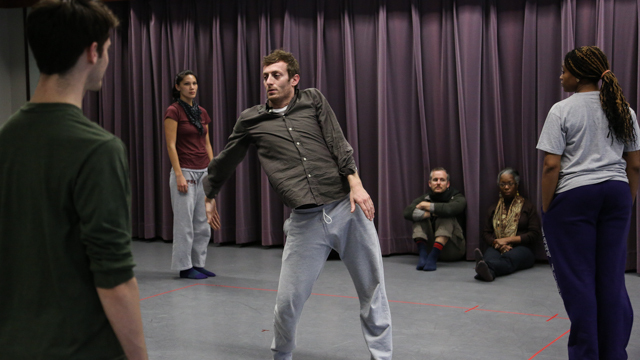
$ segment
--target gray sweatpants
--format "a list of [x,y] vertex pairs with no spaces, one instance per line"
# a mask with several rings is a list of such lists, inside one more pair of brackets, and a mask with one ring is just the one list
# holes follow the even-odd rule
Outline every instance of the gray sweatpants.
[[354,213],[350,213],[350,202],[348,197],[326,205],[310,209],[293,210],[290,218],[285,221],[284,228],[286,239],[283,256],[275,309],[274,332],[274,339],[271,347],[276,360],[285,360],[292,359],[292,352],[295,348],[296,327],[304,304],[310,295],[314,283],[318,277],[331,250],[336,250],[340,255],[349,272],[356,289],[360,303],[360,315],[362,330],[371,354],[371,359],[386,360],[392,358],[392,340],[391,317],[385,289],[382,259],[377,233],[372,221],[368,220],[358,205]]
[[188,184],[188,192],[184,193],[178,191],[175,173],[172,168],[170,175],[170,190],[172,207],[174,216],[173,229],[173,241],[172,270],[186,270],[194,266],[199,267],[205,267],[207,248],[210,238],[210,228],[207,222],[205,207],[205,195],[202,182],[207,174],[207,169],[195,170],[182,168],[182,172]]

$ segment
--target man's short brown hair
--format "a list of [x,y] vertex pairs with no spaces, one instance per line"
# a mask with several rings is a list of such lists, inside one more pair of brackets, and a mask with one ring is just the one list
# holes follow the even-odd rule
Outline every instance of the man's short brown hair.
[[448,172],[445,168],[441,167],[436,167],[430,171],[429,177],[429,181],[431,181],[433,174],[436,171],[444,171],[447,175],[447,182],[451,181],[450,180],[450,176]]
[[118,26],[118,20],[108,7],[102,1],[92,0],[71,0],[67,1],[53,0],[45,0],[36,4],[27,18],[27,33],[28,41],[40,72],[48,75],[65,73],[73,67],[84,50],[94,42],[98,44],[97,50],[100,57],[102,56],[104,43],[109,39],[110,30]]
[[297,74],[299,74],[299,65],[292,53],[279,49],[274,51],[270,54],[264,57],[262,63],[263,67],[265,67],[276,63],[282,61],[287,64],[287,72],[290,79]]

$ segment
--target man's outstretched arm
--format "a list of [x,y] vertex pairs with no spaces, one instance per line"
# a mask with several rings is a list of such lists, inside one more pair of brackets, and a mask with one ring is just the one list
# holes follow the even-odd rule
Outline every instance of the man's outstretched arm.
[[99,297],[107,317],[125,353],[128,360],[146,360],[148,359],[141,317],[139,292],[136,278],[134,277],[129,280],[113,288],[96,288]]

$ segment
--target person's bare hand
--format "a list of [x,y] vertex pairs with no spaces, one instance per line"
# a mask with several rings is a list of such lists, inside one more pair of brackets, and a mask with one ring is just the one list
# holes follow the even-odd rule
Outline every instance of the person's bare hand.
[[176,177],[177,188],[179,192],[186,193],[188,192],[188,184],[183,174],[177,174]]
[[508,245],[503,245],[505,246],[501,246],[500,251],[501,254],[503,254],[513,249],[512,246]]
[[351,214],[356,210],[356,204],[360,206],[364,213],[367,219],[373,220],[375,212],[375,208],[372,200],[367,191],[361,185],[351,187],[350,197],[351,207]]
[[210,225],[213,230],[220,230],[220,221],[219,214],[216,207],[216,203],[215,199],[205,198],[205,206],[208,224]]
[[422,201],[416,205],[416,208],[422,210],[426,211],[430,211],[430,202],[424,201]]

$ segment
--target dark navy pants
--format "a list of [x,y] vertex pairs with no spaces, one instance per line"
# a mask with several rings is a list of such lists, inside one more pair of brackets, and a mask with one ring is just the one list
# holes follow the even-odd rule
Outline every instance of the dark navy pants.
[[543,218],[543,231],[547,253],[562,298],[571,322],[571,328],[568,345],[569,359],[581,360],[600,359],[612,360],[627,359],[626,347],[629,341],[633,319],[633,312],[626,288],[624,278],[627,241],[632,203],[628,184],[620,181],[607,181],[601,183],[579,187],[557,194]]
[[487,248],[484,254],[484,259],[489,268],[495,273],[495,276],[502,276],[510,274],[516,271],[531,268],[535,263],[535,256],[529,248],[525,246],[516,246],[511,250],[503,254],[502,254],[497,250],[491,247]]

